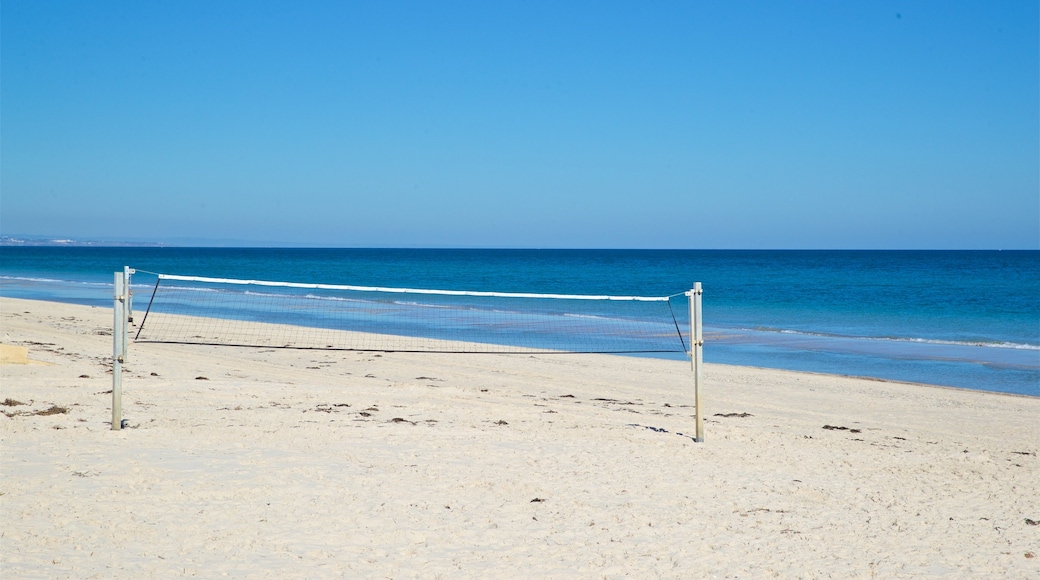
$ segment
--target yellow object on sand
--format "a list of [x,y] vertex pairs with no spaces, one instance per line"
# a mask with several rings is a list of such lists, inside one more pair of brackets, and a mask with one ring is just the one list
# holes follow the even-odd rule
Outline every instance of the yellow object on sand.
[[0,344],[0,365],[37,365],[50,366],[55,363],[38,361],[29,358],[28,348],[14,345]]
[[29,364],[28,352],[28,348],[19,346],[12,345],[0,344],[0,364]]

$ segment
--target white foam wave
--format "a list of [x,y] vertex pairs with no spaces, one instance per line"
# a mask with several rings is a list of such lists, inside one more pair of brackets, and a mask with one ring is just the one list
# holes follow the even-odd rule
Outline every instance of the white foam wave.
[[160,286],[160,293],[164,290],[174,290],[186,292],[203,292],[218,293],[222,290],[212,288],[192,287],[176,286]]
[[57,279],[0,275],[0,280],[9,280],[19,282],[46,283],[53,283],[74,285],[100,287],[112,287],[113,283],[82,281]]
[[911,337],[876,337],[854,336],[831,333],[802,331],[787,329],[780,329],[765,327],[758,327],[754,328],[745,328],[737,329],[743,331],[762,332],[809,337],[831,338],[853,340],[862,340],[888,342],[902,342],[949,346],[958,346],[998,348],[1021,350],[1035,350],[1040,351],[1040,345],[1024,343],[1018,343],[1003,341],[965,341]]
[[329,296],[323,296],[311,294],[306,294],[304,297],[308,299],[318,300],[322,301],[341,302],[364,303],[371,303],[371,301],[363,300],[359,299],[339,297]]
[[604,316],[567,313],[563,313],[561,316],[571,318],[589,319],[602,320],[615,320],[615,318],[608,317]]

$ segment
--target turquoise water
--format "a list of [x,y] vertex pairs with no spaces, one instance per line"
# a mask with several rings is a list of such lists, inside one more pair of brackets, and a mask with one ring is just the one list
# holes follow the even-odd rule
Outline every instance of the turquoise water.
[[[91,248],[4,248],[0,249],[0,294],[11,296],[110,306],[112,274],[126,265],[146,271],[189,275],[355,285],[521,292],[665,296],[685,291],[697,280],[704,285],[705,361],[863,376],[1040,396],[1040,251],[776,251],[320,249]],[[155,279],[143,273],[134,278],[138,291],[147,293]]]

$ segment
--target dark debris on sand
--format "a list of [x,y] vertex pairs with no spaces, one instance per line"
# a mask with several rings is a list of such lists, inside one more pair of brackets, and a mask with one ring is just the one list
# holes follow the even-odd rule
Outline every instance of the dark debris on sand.
[[848,431],[851,433],[859,433],[862,431],[859,429],[850,428],[843,426],[824,425],[822,428],[826,430],[835,430]]

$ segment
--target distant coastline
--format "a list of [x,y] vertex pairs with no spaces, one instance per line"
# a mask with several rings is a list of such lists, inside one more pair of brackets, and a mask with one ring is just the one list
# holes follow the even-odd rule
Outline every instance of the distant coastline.
[[260,242],[248,240],[232,239],[186,238],[176,238],[167,240],[122,238],[118,239],[87,239],[58,236],[32,235],[0,235],[0,247],[124,247],[155,248],[191,247],[236,248],[308,247],[306,245],[278,242]]
[[0,235],[0,246],[13,247],[165,247],[171,245],[161,242],[135,241],[89,240],[41,236],[14,236]]
[[250,240],[230,238],[201,238],[179,237],[163,239],[151,238],[81,238],[53,235],[25,234],[16,234],[12,235],[0,235],[0,247],[90,247],[101,248],[105,247],[146,248],[305,248],[317,247],[311,244],[266,240]]

